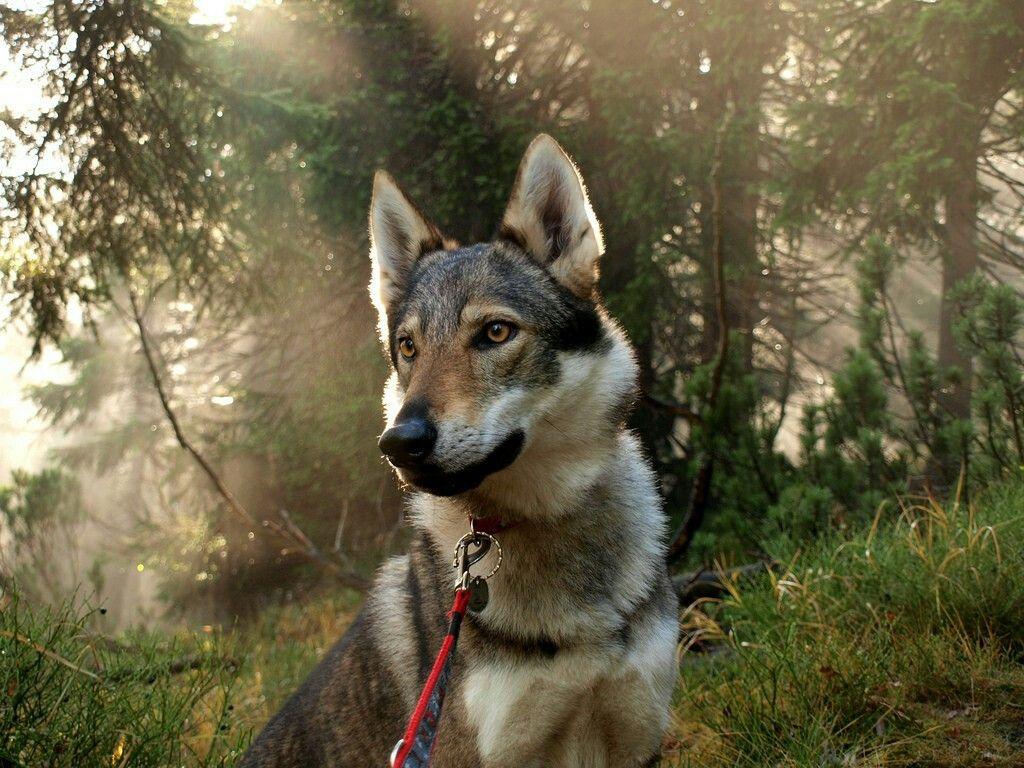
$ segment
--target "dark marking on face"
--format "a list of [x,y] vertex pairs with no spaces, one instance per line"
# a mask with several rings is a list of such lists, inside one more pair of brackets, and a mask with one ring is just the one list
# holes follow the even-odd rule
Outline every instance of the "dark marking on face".
[[512,432],[483,459],[456,471],[444,471],[438,468],[426,465],[408,473],[408,481],[420,489],[437,496],[454,496],[477,487],[486,477],[511,465],[519,455],[523,447],[525,436],[523,432],[518,430]]
[[601,321],[592,302],[582,299],[556,283],[558,288],[567,294],[563,297],[570,310],[570,316],[565,324],[561,328],[556,341],[556,348],[562,351],[570,351],[587,349],[598,345],[605,337]]

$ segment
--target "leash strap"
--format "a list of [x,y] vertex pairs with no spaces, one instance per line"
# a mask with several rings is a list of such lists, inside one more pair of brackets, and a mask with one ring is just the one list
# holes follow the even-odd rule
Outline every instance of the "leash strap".
[[442,708],[447,688],[451,665],[462,621],[467,609],[470,596],[470,589],[464,586],[456,589],[453,605],[449,613],[450,619],[449,628],[402,738],[396,745],[389,764],[393,768],[427,768],[436,737]]

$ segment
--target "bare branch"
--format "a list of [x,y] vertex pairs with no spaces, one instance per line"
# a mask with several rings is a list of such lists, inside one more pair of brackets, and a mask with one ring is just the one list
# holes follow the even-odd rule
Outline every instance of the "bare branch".
[[227,487],[217,472],[185,434],[170,401],[163,383],[135,291],[129,288],[129,298],[144,357],[163,410],[178,443],[193,459],[212,484],[231,512],[249,527],[253,535],[260,528],[271,531],[301,554],[327,571],[342,584],[358,589],[365,589],[368,585],[367,579],[347,569],[320,550],[282,509],[283,526],[264,519],[262,527]]
[[97,681],[102,680],[98,675],[75,664],[66,658],[27,637],[14,632],[0,629],[0,636],[5,637],[30,647],[38,653],[78,673]]
[[645,391],[642,395],[642,400],[649,405],[657,409],[665,411],[673,415],[684,419],[692,424],[702,424],[703,420],[701,416],[685,404],[666,400]]
[[766,571],[774,565],[773,561],[767,560],[727,569],[706,568],[672,577],[673,586],[683,606],[691,605],[698,600],[719,597],[727,590],[728,585],[739,579],[754,576]]

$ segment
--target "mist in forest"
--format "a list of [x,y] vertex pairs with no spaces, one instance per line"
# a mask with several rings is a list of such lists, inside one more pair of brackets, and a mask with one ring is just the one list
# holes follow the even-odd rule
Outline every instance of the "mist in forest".
[[583,169],[607,245],[600,292],[637,347],[642,387],[630,420],[655,464],[672,524],[687,525],[686,565],[757,561],[780,533],[808,538],[871,518],[886,495],[984,486],[1024,465],[1021,341],[1024,250],[1024,14],[1020,3],[698,0],[505,2],[455,0],[144,3],[92,1],[8,4],[0,15],[3,174],[0,261],[0,578],[42,604],[74,593],[109,610],[109,626],[247,621],[264,609],[340,585],[362,588],[384,556],[401,550],[405,533],[400,489],[375,448],[386,368],[369,299],[366,215],[374,169],[386,167],[441,229],[467,243],[493,236],[526,144],[541,131],[555,135]]

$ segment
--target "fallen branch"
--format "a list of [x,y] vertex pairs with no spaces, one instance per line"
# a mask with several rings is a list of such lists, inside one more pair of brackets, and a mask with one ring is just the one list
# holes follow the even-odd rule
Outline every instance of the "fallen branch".
[[153,684],[161,677],[168,677],[199,670],[207,667],[224,668],[232,671],[240,668],[240,661],[232,656],[212,657],[201,654],[192,654],[158,663],[148,667],[122,669],[107,675],[106,680],[111,683],[115,683],[133,679],[142,680],[149,684]]
[[101,681],[101,678],[96,674],[77,665],[63,656],[53,651],[23,635],[5,630],[0,630],[0,636],[5,637],[28,646],[40,654],[80,674],[88,677],[96,681]]
[[170,401],[163,383],[136,294],[129,288],[129,298],[143,353],[153,384],[165,415],[181,448],[189,454],[208,478],[231,512],[247,525],[254,536],[259,528],[271,531],[286,544],[308,560],[317,564],[343,584],[358,589],[366,589],[369,583],[367,579],[353,572],[321,551],[295,524],[283,511],[284,526],[265,519],[261,525],[236,498],[227,487],[217,472],[185,434]]
[[766,560],[727,569],[703,569],[672,577],[673,586],[683,607],[690,605],[700,600],[720,597],[728,590],[728,586],[736,581],[754,576],[764,572],[774,565],[774,561]]

